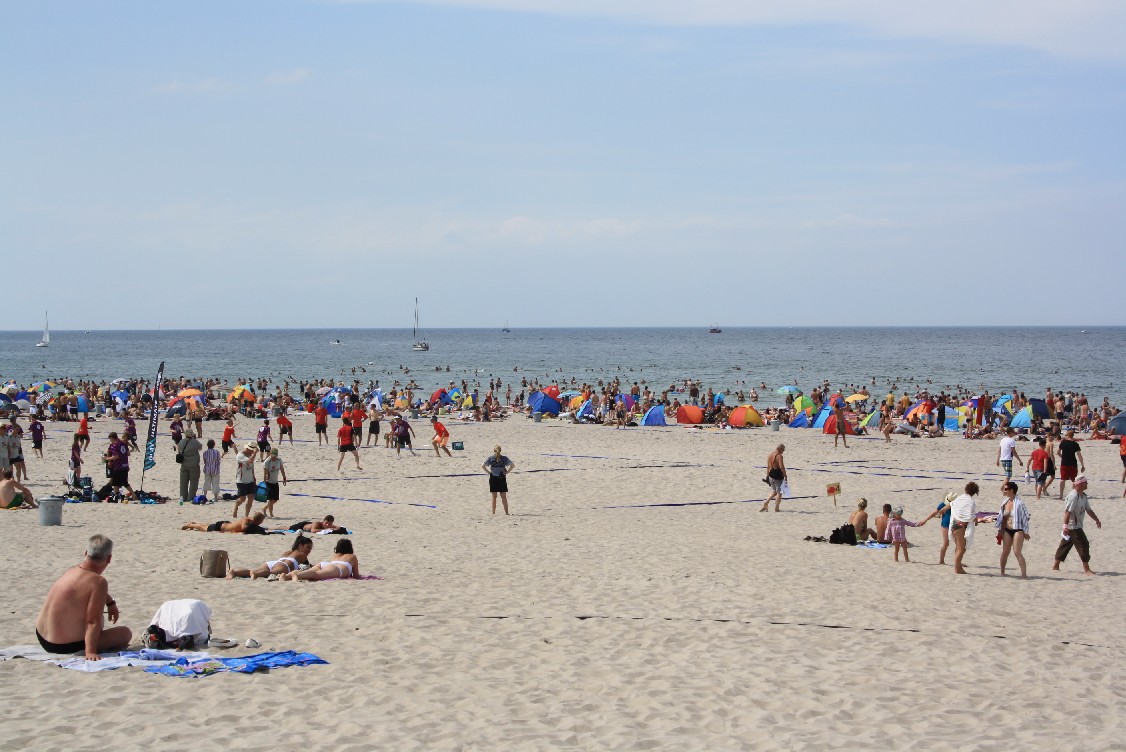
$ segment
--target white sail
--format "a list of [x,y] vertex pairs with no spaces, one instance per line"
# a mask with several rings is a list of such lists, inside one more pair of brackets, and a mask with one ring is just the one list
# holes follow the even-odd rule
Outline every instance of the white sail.
[[45,324],[43,334],[41,341],[36,344],[37,347],[48,347],[50,339],[49,330],[49,324],[46,311],[45,314]]
[[429,346],[427,342],[419,340],[418,333],[418,300],[416,296],[415,303],[415,314],[413,334],[414,343],[411,350],[418,351],[429,351]]

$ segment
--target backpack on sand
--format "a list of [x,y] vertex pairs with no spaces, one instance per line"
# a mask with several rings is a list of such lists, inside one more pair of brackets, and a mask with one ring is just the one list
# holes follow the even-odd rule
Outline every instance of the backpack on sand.
[[226,550],[211,549],[206,551],[201,555],[200,562],[200,572],[202,577],[209,578],[224,578],[230,568],[228,553]]
[[856,545],[857,541],[855,529],[852,524],[846,524],[832,531],[829,540],[830,543],[835,544]]

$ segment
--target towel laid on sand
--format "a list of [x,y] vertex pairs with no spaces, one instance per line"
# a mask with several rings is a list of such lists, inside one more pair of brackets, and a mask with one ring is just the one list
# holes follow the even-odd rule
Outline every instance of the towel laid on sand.
[[0,650],[0,661],[15,658],[22,658],[38,661],[67,669],[90,673],[105,671],[130,666],[157,667],[169,664],[182,658],[193,660],[204,660],[211,657],[208,652],[190,652],[162,651],[146,649],[140,651],[102,654],[99,661],[87,661],[81,653],[66,655],[46,652],[40,645],[26,645]]
[[209,657],[202,659],[181,658],[169,664],[147,668],[145,672],[162,674],[175,677],[198,677],[224,672],[253,673],[257,671],[293,666],[303,666],[329,663],[313,654],[288,651],[270,652],[235,658],[219,658]]

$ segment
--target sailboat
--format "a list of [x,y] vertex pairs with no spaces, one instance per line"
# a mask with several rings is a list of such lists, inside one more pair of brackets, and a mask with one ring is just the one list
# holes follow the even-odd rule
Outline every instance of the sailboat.
[[511,333],[508,323],[507,319],[504,327],[503,327],[501,331],[506,334]]
[[416,297],[415,302],[415,314],[413,336],[415,340],[411,350],[418,351],[427,351],[430,349],[428,343],[418,338],[418,300]]
[[48,347],[50,339],[48,321],[47,314],[45,311],[45,324],[42,339],[36,345],[36,347]]

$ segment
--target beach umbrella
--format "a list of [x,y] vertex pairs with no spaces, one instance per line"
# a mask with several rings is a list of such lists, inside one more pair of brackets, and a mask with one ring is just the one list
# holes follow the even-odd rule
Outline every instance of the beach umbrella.
[[325,386],[327,387],[322,387],[315,391],[317,395],[322,397],[332,391],[333,391],[333,387],[329,387]]
[[570,397],[569,408],[573,410],[579,407],[586,401],[583,396],[581,394]]
[[577,390],[570,390],[560,393],[559,398],[570,398],[581,395],[581,392]]
[[728,419],[728,424],[734,427],[743,427],[756,426],[760,427],[764,425],[763,420],[757,409],[750,405],[743,405],[733,409]]
[[793,402],[793,409],[796,411],[802,411],[811,410],[816,407],[812,399],[805,395],[795,398]]
[[791,385],[785,385],[775,390],[779,394],[795,393],[801,390],[797,386]]
[[1122,413],[1110,419],[1108,423],[1108,432],[1111,434],[1122,436],[1126,433],[1126,413]]
[[542,390],[544,394],[553,399],[558,399],[560,395],[560,390],[557,384],[552,384]]
[[851,404],[854,403],[863,402],[869,399],[869,396],[861,394],[854,394],[844,399],[846,400],[844,401]]
[[177,398],[181,398],[201,395],[202,393],[199,389],[191,388],[187,388],[182,390],[177,394]]
[[118,391],[111,392],[111,396],[123,402],[127,402],[130,398],[131,395],[125,390],[116,390]]
[[676,411],[676,416],[678,424],[700,424],[703,420],[703,411],[698,406],[692,405],[683,405]]
[[11,405],[13,402],[12,398],[5,394],[0,393],[0,407],[7,406]]
[[24,399],[18,399],[14,401],[13,405],[21,410],[21,411],[28,412],[31,410],[31,404],[28,400]]
[[713,405],[719,405],[724,404],[725,400],[725,396],[723,393],[719,393],[714,396],[713,401]]
[[37,393],[51,390],[56,384],[49,381],[41,381],[43,382],[38,382],[32,385],[28,391],[31,393]]

